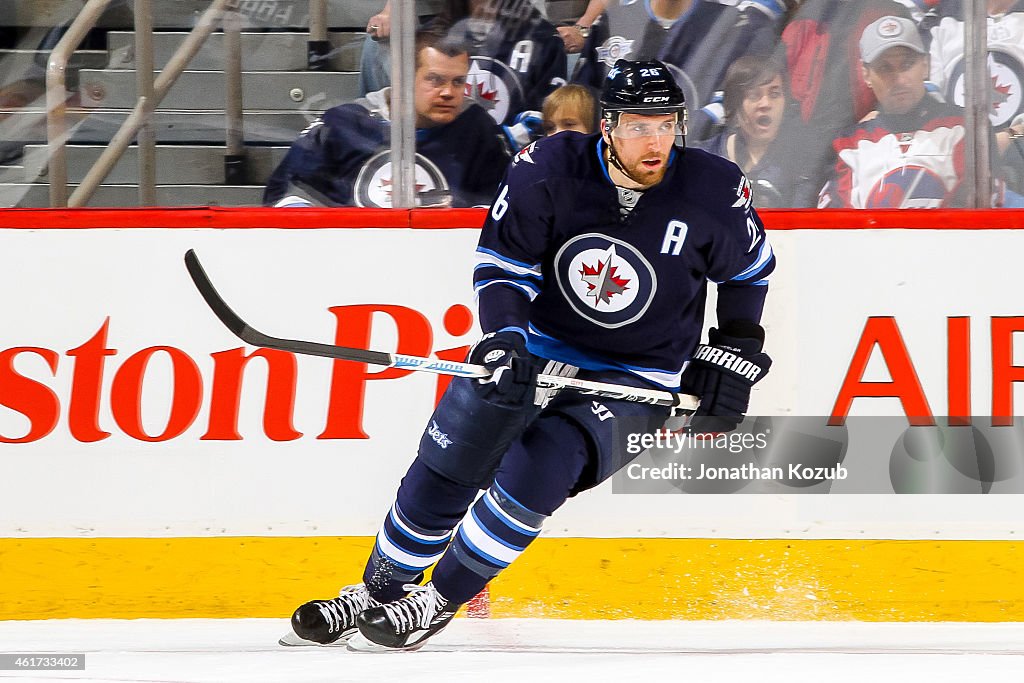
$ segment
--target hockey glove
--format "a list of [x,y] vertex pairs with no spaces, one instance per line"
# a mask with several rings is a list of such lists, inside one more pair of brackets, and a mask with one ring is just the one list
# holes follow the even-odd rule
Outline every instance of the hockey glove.
[[772,363],[768,355],[762,352],[765,331],[760,325],[747,321],[731,321],[720,330],[712,327],[709,331],[709,344],[699,345],[682,377],[682,391],[700,396],[700,405],[690,421],[690,431],[698,433],[732,432],[742,421],[749,406],[751,387],[767,373]]
[[491,371],[491,375],[477,380],[476,388],[479,395],[489,402],[511,406],[524,404],[528,396],[531,400],[535,386],[534,381],[538,371],[527,350],[525,340],[520,333],[512,331],[500,331],[486,334],[471,348],[468,362],[481,365]]
[[540,111],[533,110],[526,110],[516,115],[511,125],[501,126],[513,151],[516,152],[544,136],[542,116]]

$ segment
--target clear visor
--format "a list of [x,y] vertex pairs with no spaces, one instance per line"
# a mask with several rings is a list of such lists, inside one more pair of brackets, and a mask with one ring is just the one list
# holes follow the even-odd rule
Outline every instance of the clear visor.
[[612,128],[610,135],[618,139],[625,140],[648,137],[662,137],[683,135],[685,131],[682,123],[678,120],[678,116],[673,116],[673,118],[660,121],[653,121],[645,120],[622,122]]

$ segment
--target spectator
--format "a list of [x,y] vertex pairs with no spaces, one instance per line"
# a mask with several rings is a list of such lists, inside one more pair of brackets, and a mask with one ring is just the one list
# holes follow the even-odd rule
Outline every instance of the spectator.
[[562,42],[552,24],[545,19],[529,0],[469,0],[469,15],[450,29],[451,35],[470,46],[472,61],[466,93],[489,112],[496,122],[507,125],[515,124],[517,116],[528,110],[539,110],[543,100],[553,89],[566,82],[567,59]]
[[729,67],[724,80],[724,105],[726,128],[712,138],[695,145],[732,161],[738,165],[750,181],[754,191],[754,203],[758,208],[791,206],[793,189],[793,174],[791,170],[799,146],[792,139],[788,145],[780,134],[786,126],[787,95],[784,68],[778,61],[751,56],[740,58]]
[[858,55],[858,41],[866,26],[883,16],[910,17],[909,9],[895,0],[803,0],[782,33],[782,42],[776,53],[784,57],[790,80],[791,95],[798,107],[799,120],[806,128],[802,143],[807,157],[804,167],[793,170],[800,175],[794,200],[794,206],[813,206],[816,196],[835,161],[831,141],[871,111],[875,105],[875,96],[865,83]]
[[579,29],[580,35],[587,34],[585,43],[571,81],[595,88],[601,87],[608,72],[618,59],[645,60],[657,57],[671,29],[689,8],[693,0],[651,0],[647,2],[622,2],[618,0],[597,0],[592,7],[588,6],[588,13],[598,6],[603,6],[603,11],[588,30]]
[[[991,124],[998,130],[1004,129],[1018,115],[1024,112],[1024,0],[987,0],[987,40],[989,51],[988,64],[992,89],[990,96],[992,109],[990,115]],[[937,25],[932,29],[930,79],[946,100],[959,106],[964,106],[964,24],[961,3],[946,1],[940,9],[942,15]]]
[[558,26],[557,31],[563,42],[567,54],[576,54],[580,53],[592,29],[593,25],[604,11],[608,4],[615,0],[589,0],[583,15],[571,26]]
[[544,133],[549,136],[567,130],[589,134],[597,131],[597,109],[596,100],[592,92],[584,86],[573,84],[568,84],[557,89],[545,98],[542,108],[542,119]]
[[[487,205],[503,174],[508,160],[500,131],[483,109],[465,100],[465,86],[470,59],[465,45],[431,32],[417,33],[414,107],[416,114],[416,180],[418,188],[417,205],[464,206]],[[279,206],[327,205],[391,207],[389,150],[390,138],[390,89],[383,89],[357,101],[333,107],[301,133],[270,178],[264,193],[264,204]]]
[[[387,0],[380,12],[369,19],[366,28],[366,33],[360,59],[360,94],[364,96],[371,92],[380,90],[390,85],[390,45],[391,23],[391,0]],[[415,3],[419,30],[441,31],[467,15],[466,0],[438,0],[426,1],[420,0]]]
[[[1013,144],[1007,152],[1011,135],[1011,128],[1018,131],[1024,123],[1024,0],[986,0],[987,23],[988,71],[992,88],[989,95],[991,107],[990,123],[997,132],[996,137],[1000,150],[1005,152],[1000,172],[1014,192],[1008,192],[1007,206],[1024,207],[1024,146],[1020,137],[1013,136]],[[932,39],[930,49],[931,63],[930,80],[947,101],[963,106],[965,102],[964,66],[964,8],[961,0],[944,0],[939,7],[939,19],[930,32]]]
[[567,130],[572,130],[588,134],[597,131],[596,110],[596,100],[589,89],[579,85],[570,84],[559,87],[546,97],[542,105],[542,111],[528,110],[519,114],[512,125],[502,127],[513,151],[518,151],[544,136]]
[[659,59],[675,68],[677,80],[684,89],[690,114],[689,135],[698,140],[711,136],[713,125],[720,123],[720,108],[708,107],[714,102],[721,87],[727,69],[738,58],[745,55],[769,55],[775,50],[788,8],[795,4],[794,0],[753,0],[746,2],[731,0],[692,0],[692,4],[672,27],[660,51]]
[[[837,156],[834,176],[821,192],[819,207],[886,208],[965,207],[965,140],[968,133],[960,107],[940,101],[927,93],[926,82],[929,71],[929,58],[915,24],[910,19],[886,15],[864,29],[860,43],[863,78],[878,99],[878,109],[832,143]],[[1005,150],[1009,143],[1009,132],[993,140],[993,149]]]

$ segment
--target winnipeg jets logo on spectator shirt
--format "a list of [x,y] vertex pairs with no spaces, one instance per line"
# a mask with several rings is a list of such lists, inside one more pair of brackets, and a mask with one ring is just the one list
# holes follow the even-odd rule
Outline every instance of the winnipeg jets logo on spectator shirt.
[[653,267],[637,249],[626,242],[597,233],[588,233],[569,240],[555,256],[556,279],[563,296],[576,313],[593,323],[606,328],[617,328],[638,320],[646,311],[652,302],[657,282]]
[[[353,199],[357,207],[392,208],[392,169],[389,150],[384,150],[370,157],[361,168],[353,186]],[[451,196],[446,178],[437,166],[422,154],[416,154],[414,170],[416,205],[420,207],[448,206],[451,202]]]
[[[598,61],[610,67],[614,66],[616,60],[626,58],[632,53],[634,41],[618,36],[612,36],[601,45],[596,48],[596,52]],[[609,74],[608,78],[612,78],[612,74]]]
[[[991,106],[990,123],[997,128],[1008,124],[1017,113],[1024,111],[1024,66],[1015,56],[1000,50],[990,50],[988,57],[988,69],[991,84],[990,99]],[[964,60],[960,60],[954,67],[947,86],[946,99],[961,107],[965,106]]]
[[946,200],[947,189],[941,177],[930,169],[914,164],[908,164],[888,172],[872,188],[865,202],[865,208],[940,208]]
[[499,124],[505,123],[510,113],[514,115],[524,108],[524,95],[518,76],[503,62],[484,56],[472,56],[465,87],[465,94],[488,112],[495,122]]

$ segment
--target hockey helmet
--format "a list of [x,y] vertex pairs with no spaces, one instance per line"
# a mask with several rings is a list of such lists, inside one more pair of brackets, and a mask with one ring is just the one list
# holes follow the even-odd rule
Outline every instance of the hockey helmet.
[[687,115],[684,95],[666,65],[658,60],[634,61],[619,59],[606,77],[600,100],[603,120],[607,121],[609,130],[617,126],[620,114],[627,113],[646,115],[677,114],[676,146],[685,147],[685,142]]
[[661,62],[656,60],[642,61],[631,61],[620,58],[607,75],[600,100],[603,114],[606,118],[613,113],[633,113],[647,115],[669,114],[685,111],[685,99],[682,91],[676,83],[668,68]]

